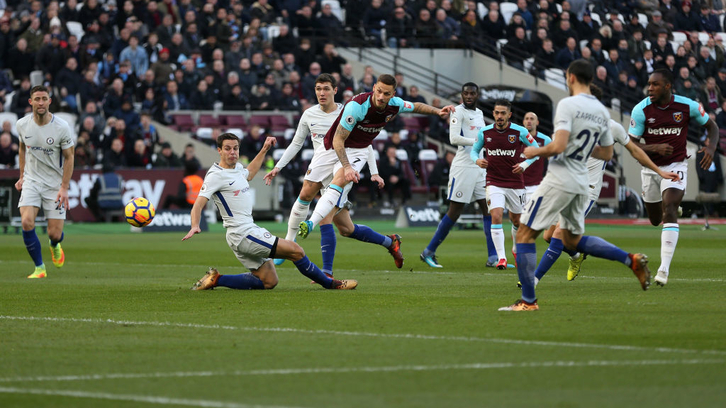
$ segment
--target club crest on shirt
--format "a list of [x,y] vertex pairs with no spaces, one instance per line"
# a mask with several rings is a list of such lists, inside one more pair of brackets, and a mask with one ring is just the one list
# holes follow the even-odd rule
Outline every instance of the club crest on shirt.
[[386,115],[385,121],[386,123],[393,119],[393,118],[395,115],[396,114],[391,114],[387,116]]
[[673,113],[673,118],[675,122],[680,123],[683,119],[683,113],[681,112],[677,112]]
[[312,169],[308,169],[306,173],[307,175],[311,174]]
[[54,139],[50,137],[46,139],[46,143],[50,145],[52,145],[54,143]]
[[451,118],[450,124],[451,123],[453,125],[457,123],[458,123],[458,119],[455,117]]
[[458,191],[457,193],[456,191],[456,196],[457,198],[461,198],[463,195],[464,194],[460,191]]
[[511,143],[515,143],[516,139],[516,135],[508,135],[508,141]]
[[350,115],[345,118],[346,123],[350,124],[348,125],[353,125],[355,122],[354,116]]

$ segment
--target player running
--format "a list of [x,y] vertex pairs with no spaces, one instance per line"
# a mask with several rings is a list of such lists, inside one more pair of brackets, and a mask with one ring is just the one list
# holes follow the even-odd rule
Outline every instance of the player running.
[[65,261],[64,252],[60,244],[64,237],[64,222],[69,206],[68,190],[74,166],[74,142],[70,126],[64,120],[49,112],[51,101],[48,89],[40,84],[31,89],[29,102],[33,112],[17,121],[16,126],[19,137],[19,179],[14,186],[21,194],[18,205],[21,217],[23,239],[27,250],[35,265],[35,270],[27,278],[45,278],[47,274],[42,255],[41,245],[35,230],[35,220],[40,208],[44,210],[50,244],[51,257],[54,265],[59,268],[63,266]]
[[[263,177],[267,186],[301,149],[306,137],[310,135],[314,150],[314,154],[304,178],[303,186],[289,216],[288,229],[285,239],[292,241],[296,238],[300,222],[306,220],[310,203],[322,189],[327,188],[333,177],[333,167],[339,161],[334,150],[324,150],[323,139],[342,109],[342,105],[335,103],[334,96],[337,92],[336,80],[332,75],[325,73],[318,76],[315,82],[315,91],[319,104],[311,107],[303,113],[292,141],[285,151],[273,170]],[[346,196],[343,207],[339,211],[330,213],[320,223],[323,271],[327,276],[333,277],[333,264],[336,245],[336,237],[331,221],[335,224],[342,236],[351,237],[355,228],[349,213],[350,202],[346,200],[350,186],[345,191]],[[385,181],[379,176],[372,145],[369,145],[367,162],[371,171],[371,180],[383,187]],[[275,265],[281,265],[285,259],[274,259]]]
[[486,126],[482,111],[476,107],[479,96],[479,86],[471,82],[462,85],[461,96],[463,103],[456,107],[450,121],[449,135],[451,144],[458,147],[456,155],[452,161],[449,175],[448,194],[449,207],[447,213],[443,216],[431,241],[421,254],[420,259],[431,267],[442,268],[436,257],[436,250],[441,245],[460,216],[465,205],[476,201],[481,209],[489,259],[486,266],[494,266],[498,260],[491,237],[491,230],[492,218],[488,213],[486,198],[486,169],[479,168],[476,164],[471,162],[470,155],[471,147],[475,142],[479,129]]
[[[409,112],[438,115],[444,117],[454,110],[453,105],[439,109],[419,102],[413,103],[394,96],[397,81],[392,75],[384,74],[378,77],[373,92],[359,94],[346,104],[344,108],[325,137],[324,145],[327,150],[334,149],[339,160],[334,167],[334,177],[329,187],[318,202],[314,211],[309,220],[301,222],[298,235],[304,238],[336,207],[340,207],[344,196],[344,188],[352,182],[358,183],[360,176],[359,172],[365,164],[368,152],[367,148],[388,122],[400,113]],[[384,236],[364,226],[356,225],[353,234],[357,239],[385,246],[393,256],[397,267],[401,268],[404,260],[400,250],[401,239],[398,234]]]
[[[488,168],[486,183],[486,196],[492,219],[491,234],[498,258],[497,269],[503,270],[507,268],[507,262],[505,248],[505,238],[502,225],[504,207],[507,207],[512,224],[511,235],[514,242],[519,225],[520,218],[526,198],[523,175],[526,169],[539,158],[534,158],[521,161],[522,152],[525,145],[530,146],[538,146],[527,129],[510,121],[512,115],[510,102],[502,99],[494,101],[493,116],[496,124],[486,126],[479,130],[476,141],[470,152],[470,160],[482,168]],[[486,148],[485,159],[480,157],[481,150]],[[513,252],[516,260],[516,251]]]
[[657,69],[651,75],[648,82],[648,97],[635,106],[631,114],[629,133],[633,142],[647,153],[656,165],[665,171],[678,173],[681,178],[677,181],[666,179],[650,169],[642,169],[641,174],[643,199],[652,225],[657,226],[663,223],[661,238],[661,261],[655,280],[658,285],[663,286],[667,283],[671,263],[679,237],[678,210],[687,186],[687,163],[688,155],[686,150],[688,129],[691,119],[707,129],[709,143],[699,151],[705,153],[699,165],[704,169],[708,169],[712,163],[719,137],[719,129],[715,122],[709,118],[700,104],[688,98],[672,94],[673,78],[671,72],[665,69]]
[[[647,257],[643,254],[629,254],[601,238],[593,236],[583,236],[588,198],[587,160],[591,155],[602,160],[610,160],[613,152],[613,139],[609,129],[609,112],[589,91],[593,76],[593,66],[586,60],[580,59],[571,63],[567,70],[566,79],[570,95],[558,103],[555,118],[555,132],[552,143],[543,147],[526,147],[524,153],[527,158],[538,156],[542,158],[554,156],[550,161],[548,173],[528,203],[517,236],[517,269],[522,288],[522,297],[513,304],[498,310],[503,311],[533,311],[539,309],[535,294],[534,275],[536,263],[536,251],[535,240],[542,230],[547,229],[559,219],[565,247],[598,257],[618,261],[630,267],[640,282],[642,289],[646,291],[650,283],[650,272],[647,267]],[[594,149],[599,142],[600,148]]]
[[[563,252],[569,253],[570,257],[569,267],[567,273],[567,281],[572,281],[578,276],[583,262],[586,256],[577,252],[565,249],[562,240],[562,232],[557,224],[544,233],[544,239],[549,242],[549,246],[539,263],[535,272],[535,287]],[[610,131],[615,142],[621,144],[638,162],[652,170],[665,179],[678,182],[679,177],[676,173],[663,171],[654,164],[644,151],[631,141],[622,125],[610,118]],[[587,217],[600,195],[603,183],[603,176],[606,162],[591,156],[587,162],[588,173],[589,201],[585,215]],[[601,100],[602,96],[602,89],[592,84],[590,88],[592,95]]]
[[217,138],[217,144],[220,160],[211,167],[205,176],[203,185],[191,212],[191,229],[181,240],[186,240],[201,232],[199,225],[202,211],[210,199],[213,199],[222,217],[224,226],[227,230],[226,236],[227,242],[237,258],[251,272],[237,275],[222,275],[213,267],[193,286],[191,290],[205,290],[220,286],[236,289],[272,289],[278,284],[278,276],[271,258],[276,256],[293,261],[298,270],[304,275],[327,289],[356,289],[357,280],[335,280],[327,276],[314,264],[310,261],[301,247],[295,242],[277,238],[265,229],[256,225],[252,217],[254,199],[248,182],[257,174],[268,151],[276,142],[275,137],[268,137],[257,156],[245,168],[239,161],[239,138],[231,133],[224,133]]

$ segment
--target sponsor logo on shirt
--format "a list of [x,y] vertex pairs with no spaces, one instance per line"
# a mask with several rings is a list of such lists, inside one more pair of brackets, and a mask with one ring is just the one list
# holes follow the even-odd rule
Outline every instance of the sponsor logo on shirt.
[[488,150],[487,153],[488,156],[498,156],[511,157],[515,157],[516,151],[517,150],[511,149],[495,149],[491,150]]
[[411,103],[407,102],[404,102],[404,108],[407,109],[411,109],[413,108]]
[[379,133],[380,131],[384,129],[384,127],[377,127],[373,128],[363,127],[357,124],[356,129],[368,133]]
[[680,134],[681,130],[681,128],[649,128],[647,131],[648,134],[653,135],[676,135]]

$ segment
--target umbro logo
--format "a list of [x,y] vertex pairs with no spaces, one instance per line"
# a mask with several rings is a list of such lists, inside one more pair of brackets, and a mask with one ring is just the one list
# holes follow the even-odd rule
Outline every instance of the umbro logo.
[[648,123],[652,124],[653,123],[657,120],[654,118],[649,118],[648,121]]

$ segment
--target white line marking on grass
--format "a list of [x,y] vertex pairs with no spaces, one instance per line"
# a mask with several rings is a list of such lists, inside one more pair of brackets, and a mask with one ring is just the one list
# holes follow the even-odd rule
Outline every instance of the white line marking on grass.
[[319,335],[332,335],[362,337],[431,340],[495,343],[501,344],[532,345],[559,347],[604,349],[626,351],[695,354],[726,355],[726,350],[704,350],[682,349],[662,347],[647,347],[623,345],[616,345],[530,340],[473,337],[459,336],[445,336],[401,333],[403,334],[322,330],[317,330],[277,327],[242,327],[222,325],[210,325],[190,323],[159,322],[149,321],[129,321],[109,319],[69,318],[21,316],[10,316],[0,315],[0,320],[41,321],[81,323],[102,323],[120,325],[166,327],[258,332],[297,333]]
[[284,375],[346,373],[361,373],[416,371],[480,370],[522,368],[598,367],[647,366],[670,365],[691,365],[724,364],[726,360],[683,359],[685,360],[622,360],[588,361],[561,361],[527,362],[516,363],[510,362],[437,365],[411,365],[374,367],[304,368],[296,368],[240,371],[242,370],[226,371],[174,372],[140,373],[118,373],[83,375],[49,376],[5,378],[0,378],[0,382],[33,382],[56,381],[62,382],[73,381],[132,379],[165,378],[209,377],[222,376],[261,376]]
[[184,399],[124,394],[116,394],[68,390],[57,390],[17,388],[13,387],[0,387],[0,393],[56,396],[121,401],[129,401],[165,405],[187,406],[217,408],[294,408],[287,406],[252,405],[218,401]]

